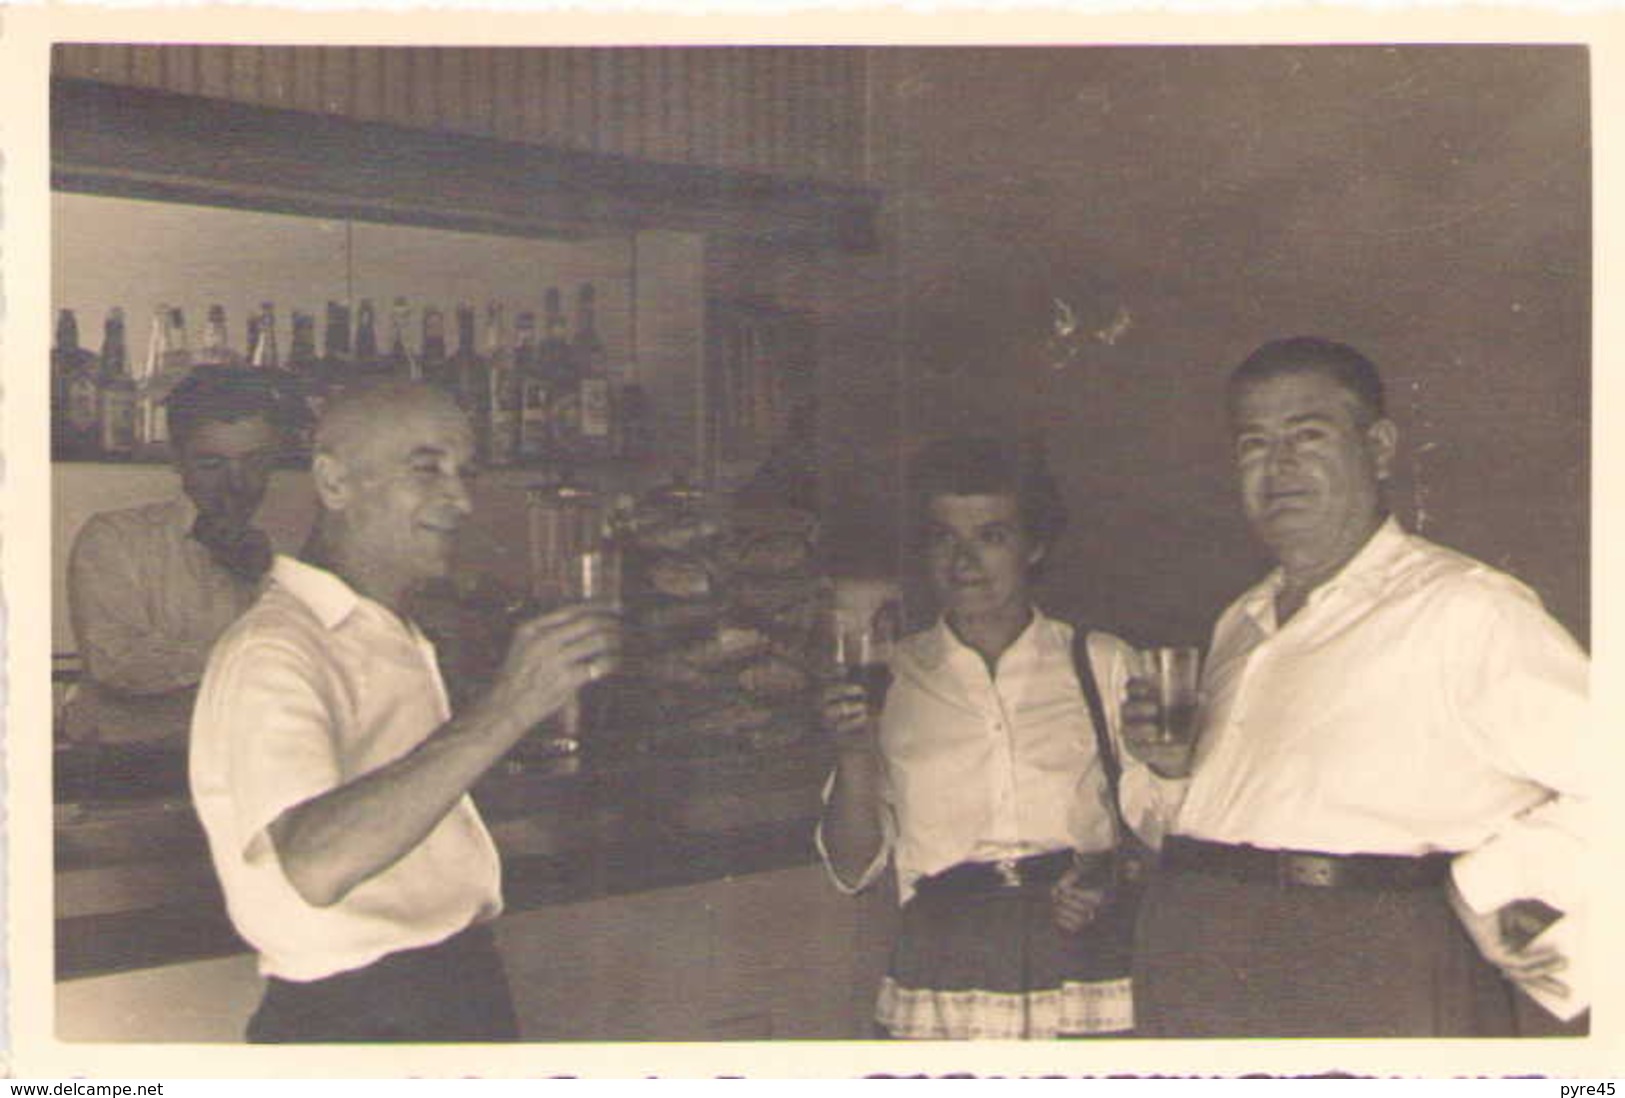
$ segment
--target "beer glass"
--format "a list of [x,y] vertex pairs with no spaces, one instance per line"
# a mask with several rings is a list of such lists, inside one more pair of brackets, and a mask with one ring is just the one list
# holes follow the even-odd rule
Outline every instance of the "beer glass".
[[1181,646],[1158,646],[1139,650],[1135,657],[1134,676],[1150,683],[1155,691],[1160,710],[1159,738],[1163,743],[1190,744],[1195,736],[1197,711],[1200,693],[1200,653],[1197,648]]
[[[530,597],[538,607],[552,608],[571,602],[595,601],[618,607],[621,593],[619,555],[612,541],[605,536],[605,501],[590,488],[564,481],[527,488],[526,499],[530,564]],[[577,693],[549,725],[558,730],[544,742],[547,755],[570,755],[579,751],[582,723],[581,698]]]
[[[600,603],[618,612],[621,604],[621,569],[620,554],[612,542],[606,541],[575,554],[569,564],[567,575],[567,594],[572,601]],[[561,714],[561,734],[551,742],[551,750],[561,754],[574,754],[580,750],[580,736],[583,725],[581,693],[577,692],[566,704]]]
[[892,679],[890,661],[899,630],[895,605],[889,603],[866,615],[842,608],[833,611],[830,641],[835,674],[845,682],[862,687],[871,714],[878,713],[883,707]]

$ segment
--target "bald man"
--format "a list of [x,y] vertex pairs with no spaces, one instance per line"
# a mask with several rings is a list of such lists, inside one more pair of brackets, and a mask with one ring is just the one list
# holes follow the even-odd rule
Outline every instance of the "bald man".
[[249,1041],[510,1041],[518,1036],[506,979],[488,926],[502,908],[498,854],[467,792],[525,733],[558,711],[581,686],[614,668],[620,647],[615,617],[603,608],[574,605],[521,624],[491,689],[453,717],[432,647],[405,612],[406,597],[418,584],[447,575],[457,532],[470,513],[473,437],[465,418],[448,396],[424,385],[386,383],[340,397],[318,424],[312,472],[319,513],[300,559],[277,557],[264,595],[220,640],[208,663],[192,725],[191,786],[233,924],[256,951],[268,986],[247,1031]]

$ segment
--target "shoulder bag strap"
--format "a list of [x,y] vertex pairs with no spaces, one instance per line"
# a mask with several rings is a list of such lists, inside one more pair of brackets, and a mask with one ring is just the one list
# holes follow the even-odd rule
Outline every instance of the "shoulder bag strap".
[[1072,651],[1076,674],[1089,710],[1097,743],[1097,750],[1106,779],[1108,800],[1120,839],[1131,834],[1123,815],[1118,792],[1121,775],[1121,764],[1110,738],[1105,709],[1088,650],[1089,631],[1081,626],[1074,628]]

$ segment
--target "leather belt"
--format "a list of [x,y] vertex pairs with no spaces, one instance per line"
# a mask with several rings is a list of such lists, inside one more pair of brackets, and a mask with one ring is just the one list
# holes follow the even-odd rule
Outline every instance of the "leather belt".
[[1338,855],[1306,851],[1264,849],[1252,846],[1215,843],[1182,836],[1169,836],[1164,842],[1158,864],[1159,871],[1193,872],[1227,876],[1240,881],[1290,887],[1379,890],[1400,890],[1430,888],[1442,884],[1448,874],[1453,854],[1437,853],[1415,856],[1358,854]]
[[1111,881],[1112,857],[1111,852],[1081,853],[1070,850],[1058,850],[1030,856],[977,862],[962,862],[915,882],[916,895],[967,895],[1051,885],[1068,869],[1076,867],[1081,873],[1080,883],[1087,887],[1103,887]]

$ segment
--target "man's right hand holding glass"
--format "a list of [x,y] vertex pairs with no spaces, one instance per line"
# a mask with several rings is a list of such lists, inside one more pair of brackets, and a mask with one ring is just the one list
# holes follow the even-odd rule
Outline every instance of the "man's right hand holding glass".
[[491,712],[517,722],[523,733],[558,713],[584,686],[614,671],[620,661],[621,639],[619,616],[612,609],[598,603],[579,603],[526,620],[515,629],[505,660],[483,702]]

